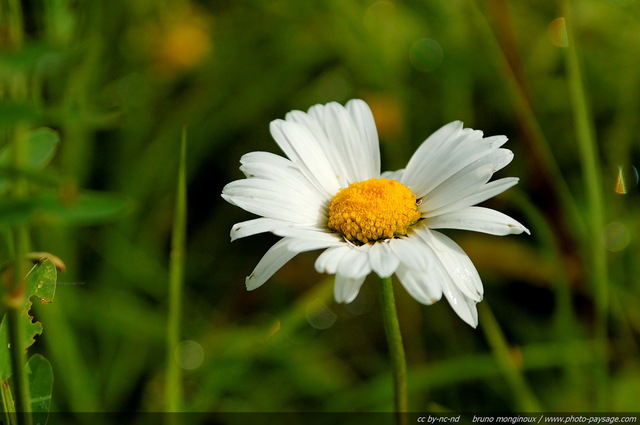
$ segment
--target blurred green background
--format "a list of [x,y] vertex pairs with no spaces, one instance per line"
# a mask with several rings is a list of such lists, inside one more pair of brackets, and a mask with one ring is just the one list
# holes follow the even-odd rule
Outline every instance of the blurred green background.
[[[277,237],[262,235],[229,243],[231,225],[253,217],[219,197],[224,184],[243,177],[238,169],[240,156],[255,149],[280,153],[269,134],[268,123],[293,109],[305,110],[314,104],[360,98],[369,102],[377,122],[385,171],[402,168],[418,145],[440,126],[457,119],[490,135],[507,134],[516,160],[499,175],[521,177],[517,187],[486,203],[521,220],[533,234],[502,238],[462,232],[446,232],[462,245],[478,268],[486,290],[476,331],[460,320],[444,300],[428,308],[417,303],[398,285],[396,294],[409,371],[410,407],[415,411],[637,411],[640,388],[640,262],[638,258],[638,189],[640,90],[640,2],[633,0],[575,0],[571,16],[592,118],[585,123],[595,130],[603,220],[600,227],[592,225],[593,206],[583,172],[588,161],[580,153],[568,61],[562,2],[530,0],[382,1],[356,0],[296,1],[160,1],[150,0],[95,2],[64,0],[2,1],[0,38],[1,124],[5,135],[18,125],[52,127],[61,137],[54,158],[42,175],[55,177],[54,190],[62,197],[83,189],[127,198],[127,210],[106,213],[66,220],[35,213],[29,220],[32,251],[49,251],[65,261],[54,302],[34,309],[45,330],[28,352],[46,355],[54,369],[53,411],[164,411],[165,330],[167,318],[168,268],[181,128],[188,127],[188,231],[182,343],[175,352],[183,370],[187,411],[390,411],[393,407],[389,362],[373,275],[352,305],[337,305],[332,298],[332,279],[314,272],[315,252],[296,257],[259,290],[246,292],[243,281]],[[607,280],[593,278],[596,252],[607,260]],[[20,103],[11,96],[11,83],[20,77],[28,91]],[[30,194],[53,190],[31,181]]]

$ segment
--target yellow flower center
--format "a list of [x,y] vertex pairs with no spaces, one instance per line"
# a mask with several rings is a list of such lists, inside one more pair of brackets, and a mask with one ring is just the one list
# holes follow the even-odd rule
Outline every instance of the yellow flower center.
[[348,187],[340,190],[333,198],[329,205],[329,214],[328,227],[342,234],[347,240],[359,244],[372,243],[376,241],[406,235],[410,227],[420,219],[420,214],[417,207],[416,197],[409,188],[395,180],[381,179],[372,179],[353,183]]

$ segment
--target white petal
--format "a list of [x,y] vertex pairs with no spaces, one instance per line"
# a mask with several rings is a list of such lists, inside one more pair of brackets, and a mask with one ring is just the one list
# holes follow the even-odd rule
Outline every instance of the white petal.
[[307,235],[308,239],[296,238],[284,238],[287,239],[291,239],[290,245],[290,249],[300,252],[304,252],[336,246],[344,242],[337,241],[333,238],[322,237],[323,234],[316,232],[308,232],[313,234]]
[[273,230],[273,233],[279,236],[286,237],[292,237],[298,239],[323,241],[327,243],[327,246],[345,244],[344,239],[337,233],[327,231],[325,227],[316,228],[293,225],[294,226],[282,227]]
[[240,170],[244,172],[247,177],[274,181],[281,185],[285,186],[319,203],[325,203],[329,201],[330,197],[324,196],[302,173],[297,165],[288,159],[268,152],[252,152],[242,156]]
[[422,240],[416,236],[414,232],[404,237],[391,239],[389,242],[389,247],[392,252],[400,261],[403,264],[412,270],[419,271],[427,271],[429,268],[429,253],[427,248]]
[[285,264],[298,254],[302,252],[325,248],[328,246],[326,241],[320,240],[301,240],[293,238],[283,238],[277,242],[266,252],[253,271],[245,280],[247,290],[253,290],[264,284],[269,278]]
[[275,243],[265,254],[257,265],[252,273],[246,278],[245,282],[247,290],[254,290],[266,282],[270,277],[286,263],[299,253],[289,249],[290,240],[282,239]]
[[292,111],[286,114],[286,120],[297,123],[307,128],[313,135],[321,147],[330,163],[338,181],[339,187],[346,187],[349,185],[347,160],[342,153],[342,152],[334,142],[329,139],[322,123],[324,120],[324,113],[320,114],[314,111],[319,110],[324,111],[325,105],[316,105],[310,109],[308,113],[297,111]]
[[347,177],[350,183],[356,181],[362,181],[379,176],[379,164],[377,164],[377,172],[376,167],[373,163],[373,157],[370,153],[368,143],[364,138],[367,134],[361,134],[348,111],[341,105],[334,102],[325,105],[323,125],[328,138],[334,145],[344,158],[347,169]]
[[469,129],[463,129],[463,135],[467,130],[471,131],[465,136],[461,136],[456,140],[451,141],[448,147],[444,148],[439,155],[433,155],[439,157],[436,161],[436,168],[431,170],[431,174],[436,177],[424,188],[425,194],[430,192],[439,185],[470,165],[475,168],[475,162],[489,155],[509,140],[504,136],[494,136],[486,138],[482,138],[482,132]]
[[231,241],[253,235],[268,232],[270,232],[279,227],[283,227],[292,225],[292,223],[281,220],[266,218],[258,218],[235,224],[232,228],[230,236],[231,236]]
[[283,180],[287,180],[292,176],[296,176],[304,178],[297,165],[290,160],[281,156],[267,152],[256,151],[245,154],[242,156],[240,161],[241,165],[240,170],[244,172],[247,177],[259,177],[268,179]]
[[[403,178],[403,183],[407,184],[414,192],[417,196],[416,190],[420,187],[414,188],[413,185],[425,185],[429,182],[424,181],[428,176],[429,171],[434,168],[433,165],[435,158],[434,153],[439,151],[448,140],[456,137],[461,133],[463,125],[461,121],[454,121],[442,127],[426,139],[419,147],[410,159],[405,170]],[[420,194],[419,197],[423,196],[425,194]]]
[[315,268],[318,273],[336,274],[341,261],[351,248],[345,243],[344,244],[332,247],[327,249],[320,254],[316,260],[315,264]]
[[366,276],[359,278],[350,278],[337,274],[335,279],[334,286],[334,292],[335,300],[339,303],[349,303],[353,301],[357,296]]
[[435,303],[442,297],[442,283],[443,279],[438,269],[434,268],[435,273],[431,273],[424,271],[418,271],[412,270],[402,264],[397,270],[396,274],[402,285],[412,297],[421,303],[428,305]]
[[317,200],[310,198],[276,182],[260,179],[244,179],[229,183],[223,189],[222,197],[229,202],[259,216],[277,219],[309,225],[321,223],[327,218],[324,214],[326,206]]
[[494,172],[498,171],[510,164],[514,157],[513,151],[503,148],[499,148],[469,166],[491,164],[494,166]]
[[513,158],[513,153],[507,149],[498,149],[468,165],[445,180],[427,194],[420,207],[420,212],[427,212],[436,209],[453,201],[469,195],[481,189],[484,184],[489,180],[494,173],[510,163]]
[[[429,304],[438,299],[444,294],[454,310],[462,319],[473,327],[477,326],[477,313],[475,305],[482,297],[482,286],[474,266],[464,252],[452,241],[437,232],[424,228],[416,230],[413,234],[414,239],[419,239],[423,246],[420,250],[425,257],[428,267],[424,270],[413,269],[406,263],[401,264],[396,273],[402,284],[412,297],[424,304]],[[401,263],[407,257],[400,257]]]
[[290,121],[276,120],[271,122],[270,129],[272,135],[278,144],[285,153],[300,169],[303,174],[325,195],[331,196],[337,192],[340,187],[333,168],[319,143],[306,126]]
[[436,139],[435,147],[430,147],[435,143],[430,143],[431,135],[416,152],[411,159],[404,174],[402,182],[411,188],[418,198],[422,197],[430,192],[440,184],[462,169],[494,151],[507,141],[506,136],[497,136],[482,138],[482,132],[470,129],[460,129],[461,123],[456,122],[447,125],[433,135],[437,134],[444,129],[449,129],[442,132],[440,137]]
[[444,284],[443,292],[450,305],[459,317],[468,324],[474,328],[476,328],[478,323],[478,318],[476,302],[464,296],[460,290],[450,283],[445,281]]
[[[286,122],[305,128],[308,134],[312,136],[322,150],[331,167],[340,187],[345,187],[355,181],[360,181],[380,176],[380,159],[378,138],[374,120],[370,110],[366,103],[360,100],[351,100],[345,107],[335,102],[324,105],[316,105],[310,108],[307,113],[299,111],[292,111],[286,115]],[[293,159],[292,154],[285,150],[288,156]],[[283,145],[287,146],[286,140]]]
[[373,178],[380,174],[380,158],[379,139],[373,115],[368,105],[363,100],[355,99],[350,101],[345,105],[351,115],[360,135],[361,139],[365,146],[365,150],[368,156],[366,163],[372,167],[368,172]]
[[419,209],[425,212],[436,210],[459,199],[464,198],[479,191],[489,180],[493,174],[493,169],[492,165],[485,165],[477,169],[472,170],[466,174],[455,179],[450,179],[442,183],[438,186],[426,196],[424,197]]
[[443,269],[451,278],[456,287],[467,297],[472,300],[478,302],[482,300],[483,292],[483,286],[479,275],[475,267],[470,259],[464,251],[451,239],[439,232],[427,229],[423,229],[417,234],[428,244],[432,247],[436,257],[439,259]]
[[360,278],[367,275],[371,272],[371,268],[367,252],[370,245],[367,245],[362,247],[351,247],[344,257],[340,261],[337,272],[337,274],[347,278]]
[[386,171],[381,174],[381,178],[383,178],[391,180],[396,180],[400,182],[404,179],[402,179],[405,169],[399,169],[401,170],[393,171]]
[[490,182],[474,193],[468,195],[458,199],[452,198],[450,203],[447,204],[433,210],[429,209],[428,205],[428,201],[424,203],[420,206],[420,210],[423,211],[423,205],[426,211],[423,213],[423,217],[433,217],[477,204],[505,191],[511,187],[518,183],[519,179],[514,177],[509,177]]
[[432,229],[445,228],[467,230],[502,236],[510,234],[519,234],[523,232],[530,234],[529,230],[520,223],[512,218],[498,211],[486,208],[474,206],[454,211],[427,219],[428,227]]
[[400,262],[397,256],[392,252],[388,242],[378,242],[373,244],[369,250],[369,260],[372,270],[380,277],[388,277],[394,274]]

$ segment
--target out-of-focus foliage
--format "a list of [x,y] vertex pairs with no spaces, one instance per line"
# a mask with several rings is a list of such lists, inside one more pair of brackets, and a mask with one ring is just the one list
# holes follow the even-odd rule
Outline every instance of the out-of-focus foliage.
[[[315,104],[361,97],[372,107],[380,135],[384,170],[402,168],[416,147],[442,124],[458,119],[488,135],[507,134],[516,160],[500,174],[522,177],[519,186],[489,203],[526,223],[533,235],[502,238],[466,233],[454,234],[478,267],[487,291],[477,331],[460,321],[443,300],[430,308],[417,304],[399,286],[396,295],[409,368],[410,404],[414,410],[517,411],[523,408],[522,392],[515,390],[483,329],[492,311],[508,344],[510,362],[523,376],[530,394],[543,411],[593,410],[599,382],[594,377],[594,293],[589,284],[588,230],[580,220],[588,213],[567,84],[561,7],[557,1],[376,1],[362,0],[274,1],[116,0],[105,2],[49,1],[23,2],[24,39],[20,49],[1,49],[0,78],[29,75],[30,99],[20,102],[0,101],[0,126],[26,121],[34,125],[28,143],[58,145],[47,172],[30,178],[25,170],[21,175],[32,187],[34,205],[14,205],[0,199],[0,225],[29,218],[33,249],[50,251],[65,260],[67,272],[60,275],[55,302],[34,310],[46,329],[29,351],[49,358],[54,375],[53,411],[162,411],[168,259],[181,127],[188,126],[189,210],[183,343],[175,353],[185,373],[186,408],[191,411],[389,411],[392,407],[391,380],[375,285],[367,282],[353,305],[335,305],[331,281],[313,271],[314,254],[299,255],[256,292],[245,292],[244,279],[276,238],[267,234],[229,244],[230,226],[252,217],[220,199],[223,184],[242,177],[237,164],[241,154],[256,150],[279,152],[268,131],[268,123],[293,109],[305,109]],[[574,26],[599,146],[607,222],[601,240],[608,257],[609,285],[607,409],[635,411],[640,384],[638,223],[640,150],[638,145],[640,24],[640,2],[632,0],[575,0]],[[0,185],[16,176],[0,155]],[[578,214],[566,209],[569,194]]]

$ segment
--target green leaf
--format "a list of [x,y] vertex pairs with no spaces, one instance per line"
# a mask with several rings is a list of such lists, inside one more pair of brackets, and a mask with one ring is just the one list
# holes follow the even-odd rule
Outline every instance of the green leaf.
[[5,380],[0,382],[0,397],[2,401],[0,405],[0,412],[2,412],[4,421],[3,423],[10,424],[16,423],[15,412],[15,404],[10,385],[9,386],[9,381]]
[[21,103],[9,101],[0,101],[0,124],[4,125],[7,124],[13,124],[19,121],[33,121],[39,118],[40,114],[32,105],[25,103]]
[[24,169],[18,170],[13,169],[13,157],[12,159],[13,145],[6,145],[0,152],[0,166],[5,172],[0,177],[0,192],[7,189],[11,183],[11,177],[17,177],[24,173],[33,174],[32,172],[44,169],[53,157],[60,139],[57,132],[49,128],[41,127],[29,132],[24,139],[25,149],[27,153],[26,163],[24,165]]
[[102,192],[83,191],[78,194],[65,195],[53,194],[43,195],[31,198],[17,199],[0,199],[0,224],[13,225],[34,221],[49,223],[76,225],[86,225],[95,224],[115,219],[124,215],[131,210],[132,204],[128,198],[118,194]]
[[34,423],[45,423],[50,408],[52,395],[53,383],[53,371],[50,363],[46,358],[39,354],[35,354],[29,360],[26,366],[28,375],[31,398],[31,407],[34,415],[42,416],[43,413],[45,417],[38,417],[38,420],[34,420]]
[[30,72],[39,66],[41,67],[47,62],[51,63],[57,60],[59,55],[57,51],[49,46],[39,42],[34,43],[28,43],[24,45],[17,51],[8,52],[6,51],[0,51],[0,75],[4,75],[5,77],[14,75],[19,72]]
[[[55,265],[48,259],[44,258],[32,267],[26,277],[26,288],[25,301],[20,313],[23,329],[23,338],[20,349],[25,350],[33,344],[36,336],[42,334],[42,324],[39,322],[32,322],[33,317],[29,313],[33,302],[31,297],[36,297],[43,303],[50,303],[54,298],[57,278],[57,270]],[[8,332],[4,318],[0,326],[0,381],[8,379],[11,375],[11,363],[8,343],[9,345]]]
[[40,213],[43,213],[39,218],[45,221],[59,223],[74,225],[87,225],[100,223],[118,218],[124,215],[130,211],[132,207],[132,203],[130,199],[122,195],[113,193],[88,191],[84,191],[76,195],[72,195],[67,199],[60,196],[50,197],[44,197]]
[[25,303],[26,311],[31,308],[32,302],[31,297],[37,297],[42,304],[47,304],[52,302],[55,294],[57,279],[57,268],[53,262],[44,257],[36,264],[33,267],[27,275],[27,296],[29,297]]
[[37,209],[39,204],[37,199],[0,199],[0,224],[7,225],[13,225],[28,222],[34,214]]
[[42,127],[31,131],[25,140],[28,148],[28,154],[26,166],[27,168],[42,169],[48,164],[53,157],[58,144],[60,140],[58,133],[51,129],[46,127]]

